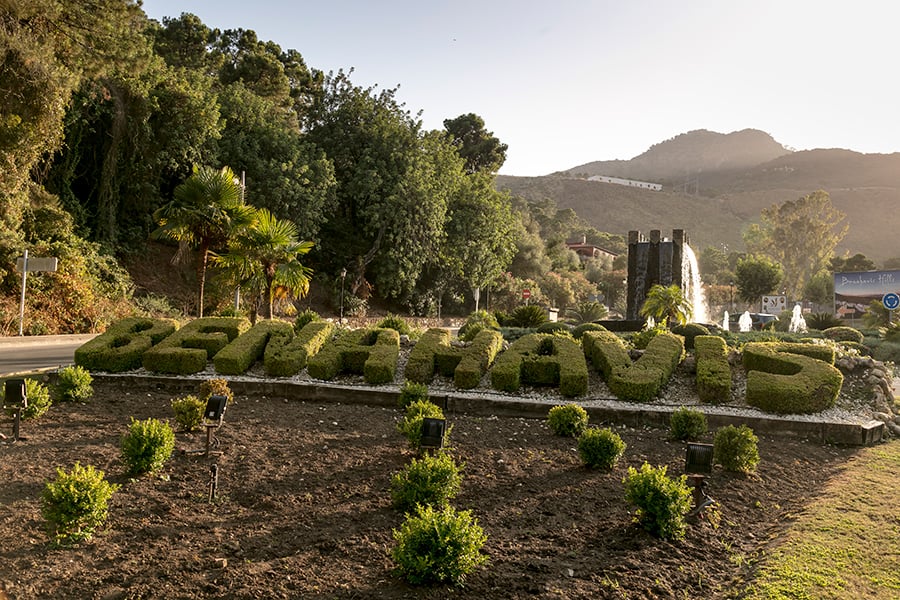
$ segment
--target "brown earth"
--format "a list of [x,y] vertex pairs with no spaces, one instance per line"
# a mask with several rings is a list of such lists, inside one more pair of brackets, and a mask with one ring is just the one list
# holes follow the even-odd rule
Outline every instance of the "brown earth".
[[[735,598],[758,565],[769,554],[793,519],[856,451],[786,438],[760,437],[761,467],[749,477],[716,470],[709,480],[709,492],[718,502],[719,524],[707,518],[691,525],[683,542],[659,541],[634,524],[630,506],[624,501],[622,479],[629,466],[666,465],[674,475],[683,469],[684,447],[661,430],[615,427],[628,446],[624,458],[611,473],[583,468],[572,440],[553,436],[542,420],[451,415],[453,455],[465,465],[462,491],[452,504],[472,512],[489,537],[483,550],[490,562],[469,576],[462,587],[413,587],[392,574],[392,529],[399,527],[404,516],[390,506],[389,479],[415,456],[395,427],[401,415],[397,409],[349,404],[324,404],[242,395],[228,405],[224,425],[217,434],[219,457],[177,452],[159,475],[130,479],[125,476],[118,445],[130,418],[170,418],[169,392],[133,390],[126,394],[99,386],[91,403],[55,405],[41,420],[24,422],[25,442],[0,444],[0,599],[249,598],[483,598]],[[39,494],[58,466],[69,469],[75,461],[99,467],[121,488],[110,501],[108,524],[92,540],[61,550],[50,545],[40,513]],[[203,449],[205,433],[178,433],[178,449]],[[208,503],[210,464],[219,467],[217,499]]]

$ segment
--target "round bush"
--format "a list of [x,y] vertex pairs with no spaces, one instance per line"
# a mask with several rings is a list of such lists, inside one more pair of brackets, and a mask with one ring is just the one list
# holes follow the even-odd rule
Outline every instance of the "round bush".
[[645,462],[639,470],[629,466],[628,473],[624,480],[626,500],[637,507],[637,520],[651,533],[665,539],[679,539],[684,537],[687,523],[686,516],[691,509],[692,501],[691,491],[686,482],[686,476],[682,475],[674,479],[667,476],[665,466],[654,468]]
[[853,342],[862,343],[864,338],[863,334],[858,330],[851,327],[843,326],[829,327],[821,332],[823,336],[829,339],[840,342]]
[[676,325],[671,328],[672,333],[683,336],[685,341],[685,349],[694,349],[694,338],[699,335],[710,335],[709,329],[701,324],[695,323],[688,323],[683,325]]
[[[27,399],[27,407],[21,412],[21,419],[36,419],[40,417],[48,411],[52,403],[51,396],[49,388],[37,380],[25,378],[25,392]],[[15,412],[15,408],[7,405],[6,410],[7,416],[14,416]]]
[[428,388],[426,384],[413,382],[406,380],[401,388],[398,398],[398,407],[405,410],[411,403],[418,401],[428,401]]
[[583,463],[588,467],[597,468],[612,469],[624,453],[626,445],[619,435],[610,429],[587,428],[578,438],[578,451]]
[[472,341],[479,331],[486,329],[499,329],[500,326],[497,319],[492,314],[485,310],[479,310],[473,312],[468,316],[466,321],[460,329],[458,333],[458,339],[465,341]]
[[55,397],[57,400],[64,401],[83,402],[89,399],[93,394],[92,384],[93,380],[89,372],[80,366],[70,366],[59,370],[57,382],[54,389]]
[[671,434],[673,439],[685,441],[691,440],[694,441],[698,439],[707,432],[708,427],[707,423],[707,419],[704,413],[698,410],[685,407],[680,407],[673,412],[670,418]]
[[512,318],[514,326],[526,328],[535,328],[546,322],[548,318],[547,314],[542,307],[535,305],[519,306],[513,311]]
[[646,349],[652,339],[666,331],[664,327],[660,326],[657,326],[652,328],[646,329],[636,333],[632,336],[631,340],[635,348],[640,349]]
[[556,435],[570,437],[576,437],[582,433],[588,425],[589,417],[584,408],[576,404],[568,404],[553,407],[549,410],[548,415],[547,423],[552,432]]
[[295,332],[299,333],[308,323],[322,319],[320,316],[315,310],[307,309],[297,315],[294,322],[293,327]]
[[136,474],[157,472],[171,456],[174,449],[175,435],[168,423],[150,418],[144,421],[137,421],[132,418],[128,432],[123,436],[121,448],[123,460],[129,474]]
[[108,510],[108,500],[119,487],[104,480],[104,471],[96,470],[92,465],[81,466],[77,461],[69,474],[57,467],[57,479],[47,483],[42,493],[41,502],[41,514],[47,522],[48,532],[52,540],[59,544],[68,544],[90,538],[96,529],[106,521]]
[[537,333],[550,333],[550,334],[563,332],[564,333],[571,333],[571,328],[564,323],[558,322],[547,322],[538,326],[536,330]]
[[757,446],[758,438],[748,426],[742,425],[738,427],[730,425],[718,430],[714,438],[714,460],[726,470],[736,472],[749,473],[755,470],[760,460]]
[[[412,448],[418,448],[421,441],[421,433],[423,418],[428,418],[445,419],[442,410],[435,404],[427,400],[417,400],[412,402],[406,407],[405,416],[397,425],[398,431],[404,435]],[[449,426],[445,432],[445,444],[449,435],[450,429]]]
[[606,331],[607,329],[601,325],[594,323],[584,323],[573,328],[572,331],[573,338],[577,340],[581,338],[585,332],[592,331]]
[[376,327],[384,329],[392,329],[396,331],[401,335],[409,335],[411,330],[408,323],[401,317],[390,314],[377,323]]
[[462,478],[459,467],[448,453],[440,452],[433,455],[427,454],[419,459],[414,459],[401,471],[393,475],[391,482],[391,493],[393,506],[401,510],[408,511],[419,505],[426,505],[440,508],[448,505],[450,500],[458,494]]
[[199,396],[204,405],[208,402],[209,398],[216,395],[226,397],[229,404],[233,401],[233,393],[230,388],[227,380],[219,378],[220,379],[212,379],[201,381],[199,388]]
[[180,398],[176,398],[171,401],[171,406],[174,413],[175,422],[178,424],[182,431],[191,432],[200,425],[202,421],[206,403],[194,395],[188,395]]
[[416,585],[447,582],[455,584],[461,584],[468,574],[488,559],[479,552],[488,538],[469,511],[456,511],[451,505],[438,510],[428,506],[418,506],[414,514],[408,516],[399,530],[392,530],[396,545],[391,554],[396,566],[395,572],[409,583]]

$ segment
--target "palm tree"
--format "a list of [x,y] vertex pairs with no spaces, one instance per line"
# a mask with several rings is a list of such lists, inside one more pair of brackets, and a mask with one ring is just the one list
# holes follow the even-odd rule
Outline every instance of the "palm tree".
[[681,288],[677,285],[663,286],[655,283],[648,292],[640,313],[643,317],[652,317],[658,322],[665,320],[670,323],[675,320],[680,324],[686,323],[694,312],[690,301],[686,299]]
[[183,258],[188,248],[197,247],[199,251],[197,270],[199,284],[198,303],[198,316],[203,317],[205,279],[210,251],[225,244],[235,232],[251,223],[253,208],[245,205],[241,196],[241,188],[235,175],[228,166],[218,171],[210,167],[195,167],[191,176],[174,190],[174,199],[154,212],[153,216],[160,227],[153,232],[153,237],[178,241],[180,246],[174,260]]
[[313,246],[312,242],[299,240],[297,227],[292,221],[279,219],[266,209],[255,210],[255,219],[251,225],[237,234],[230,244],[228,253],[214,257],[216,264],[221,265],[227,274],[240,285],[251,288],[255,292],[264,294],[264,318],[271,318],[273,314],[273,299],[275,286],[285,288],[291,293],[301,297],[308,292],[312,270],[300,263],[300,257],[308,253]]

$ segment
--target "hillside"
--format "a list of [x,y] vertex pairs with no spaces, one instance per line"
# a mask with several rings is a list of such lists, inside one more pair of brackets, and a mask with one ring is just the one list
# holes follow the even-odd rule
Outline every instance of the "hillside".
[[[721,148],[724,138],[737,135],[748,136],[749,130],[728,135],[693,132],[657,145],[631,161],[594,162],[574,168],[566,173],[605,174],[664,183],[664,191],[656,192],[585,180],[562,174],[531,178],[498,176],[497,187],[528,199],[552,198],[561,208],[571,208],[597,229],[625,235],[629,230],[661,229],[664,236],[674,228],[685,228],[695,249],[713,245],[742,250],[741,232],[750,222],[758,221],[761,209],[771,205],[798,198],[821,188],[831,195],[834,206],[845,213],[850,229],[838,252],[863,253],[877,262],[900,255],[896,237],[900,227],[900,154],[862,154],[848,150],[832,149],[792,152],[782,149],[783,154],[760,163],[740,168],[734,166],[737,161],[747,161],[756,152],[760,157],[766,144],[759,144],[756,150],[740,157],[724,157],[719,168],[712,167],[711,152],[700,147],[703,140],[709,140],[714,148]],[[704,160],[707,167],[694,175],[688,194],[683,193],[684,175],[665,182],[666,165],[685,164],[688,158],[675,156],[683,149],[689,149],[693,157]],[[614,172],[595,171],[605,165],[618,165],[621,169]]]

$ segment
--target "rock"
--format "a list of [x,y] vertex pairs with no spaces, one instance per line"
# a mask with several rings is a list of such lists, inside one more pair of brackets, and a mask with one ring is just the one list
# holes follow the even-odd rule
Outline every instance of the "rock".
[[893,420],[895,424],[900,425],[900,415],[896,415]]
[[886,423],[885,426],[895,437],[900,437],[900,426],[892,422],[890,423]]
[[884,412],[876,412],[873,414],[873,418],[887,424],[888,423],[893,423],[893,418],[891,415]]
[[212,559],[212,568],[217,569],[223,569],[227,567],[228,563],[228,559],[223,557],[224,558],[216,558]]
[[404,346],[414,345],[411,342],[409,335],[403,334],[401,335],[400,336],[400,344]]

